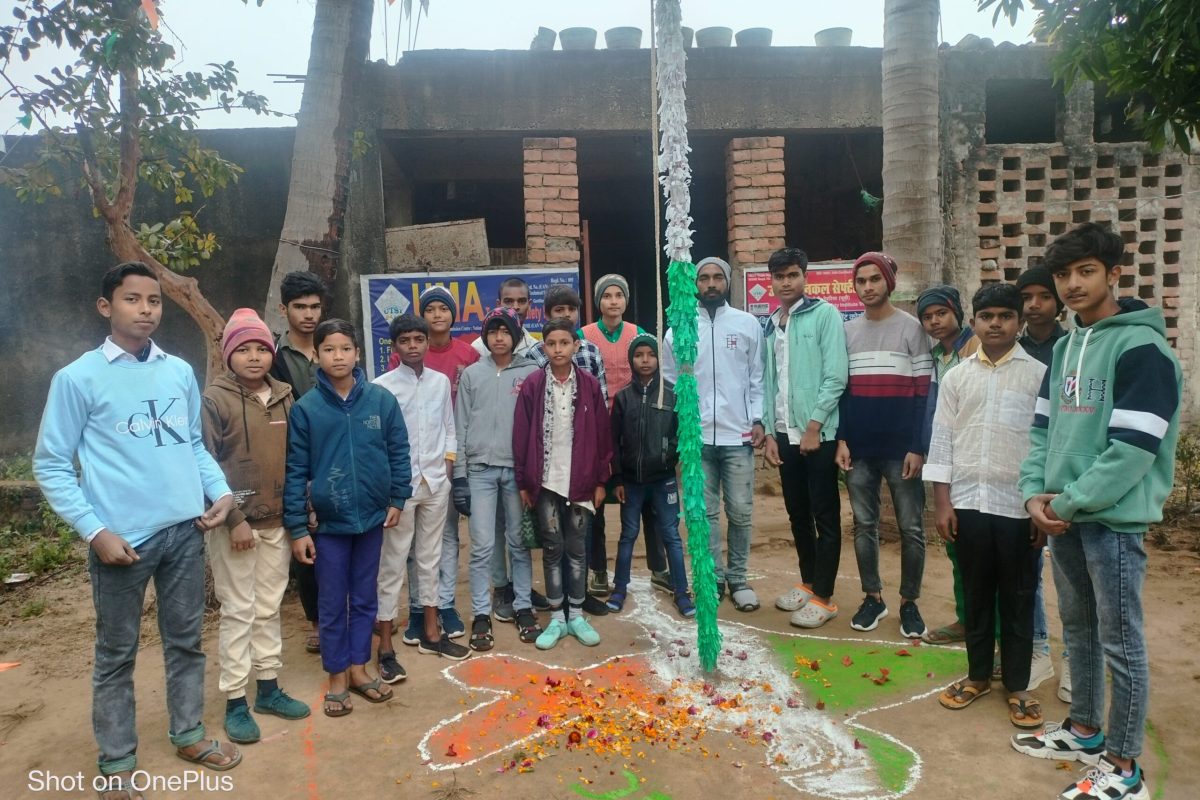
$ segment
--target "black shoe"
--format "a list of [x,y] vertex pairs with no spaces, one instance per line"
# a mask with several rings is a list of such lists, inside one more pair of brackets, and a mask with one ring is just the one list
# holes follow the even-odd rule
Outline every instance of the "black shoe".
[[587,595],[582,605],[583,612],[592,616],[601,616],[606,615],[610,612],[605,603],[593,596]]
[[513,603],[515,599],[515,593],[512,584],[508,584],[502,587],[498,587],[494,590],[493,603],[493,615],[496,620],[502,622],[513,622],[514,616]]
[[534,643],[542,631],[535,614],[531,609],[521,609],[516,612],[516,626],[518,630],[520,640],[524,643]]
[[538,611],[546,611],[550,609],[550,604],[545,596],[535,590],[531,590],[531,602],[534,609]]
[[888,610],[885,603],[880,599],[867,595],[851,621],[851,628],[855,630],[865,632],[873,630],[877,627],[879,621],[888,616]]
[[674,594],[675,590],[673,585],[673,581],[670,571],[652,571],[650,580],[652,587],[669,594]]
[[900,607],[900,629],[902,636],[912,639],[918,639],[924,636],[927,630],[926,626],[914,601],[904,601]]
[[380,653],[378,659],[380,678],[385,684],[393,684],[405,680],[407,676],[406,672],[397,660],[394,652],[385,651]]
[[717,591],[717,599],[719,604],[724,598],[726,593],[726,585],[724,581],[718,580],[716,585]]
[[442,634],[439,640],[431,641],[422,636],[418,645],[418,652],[422,654],[430,654],[457,661],[464,660],[471,656],[471,651],[467,648],[450,640],[446,634]]
[[491,621],[489,617],[485,615],[477,615],[473,619],[469,645],[472,650],[479,651],[487,651],[492,649],[494,645],[494,637],[492,631]]

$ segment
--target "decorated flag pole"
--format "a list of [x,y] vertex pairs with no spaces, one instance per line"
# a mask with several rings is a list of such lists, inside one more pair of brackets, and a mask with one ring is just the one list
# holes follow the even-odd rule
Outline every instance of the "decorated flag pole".
[[704,671],[714,670],[721,647],[721,635],[717,622],[718,602],[714,564],[709,547],[709,526],[704,497],[705,479],[701,464],[702,437],[697,386],[694,371],[697,349],[697,302],[695,290],[696,267],[691,261],[690,171],[684,85],[686,78],[679,0],[655,0],[655,18],[657,54],[658,122],[661,133],[658,170],[666,203],[665,251],[670,260],[667,276],[671,302],[666,312],[673,334],[673,350],[679,371],[675,389],[679,428],[679,452],[681,468],[681,490],[697,611],[697,648]]

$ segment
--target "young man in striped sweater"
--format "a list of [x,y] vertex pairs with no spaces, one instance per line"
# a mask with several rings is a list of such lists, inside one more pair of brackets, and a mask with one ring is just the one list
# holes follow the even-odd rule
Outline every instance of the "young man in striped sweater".
[[901,535],[900,629],[903,637],[921,638],[927,629],[915,602],[919,596],[925,559],[923,519],[925,496],[921,475],[925,452],[924,417],[933,366],[929,340],[917,318],[893,306],[889,298],[895,288],[896,262],[884,252],[867,252],[854,265],[854,287],[866,310],[863,315],[845,324],[850,376],[839,410],[837,464],[847,472],[846,481],[854,519],[856,557],[865,598],[850,624],[855,630],[871,631],[888,615],[879,574],[879,514],[881,482],[887,480]]

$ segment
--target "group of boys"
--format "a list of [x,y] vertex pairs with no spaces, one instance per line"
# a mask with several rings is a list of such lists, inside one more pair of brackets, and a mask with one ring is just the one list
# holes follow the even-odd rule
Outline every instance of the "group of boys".
[[[850,625],[871,631],[888,615],[878,568],[880,488],[887,480],[901,533],[900,632],[936,643],[966,641],[969,674],[940,694],[943,707],[960,710],[990,692],[997,639],[1011,722],[1022,729],[1042,727],[1041,707],[1032,696],[1047,638],[1039,587],[1043,545],[1048,539],[1073,684],[1062,685],[1072,709],[1066,722],[1012,737],[1014,749],[1033,756],[1096,766],[1060,798],[1147,798],[1138,764],[1148,698],[1148,673],[1141,607],[1146,525],[1158,521],[1171,484],[1182,380],[1159,310],[1114,296],[1124,245],[1108,228],[1090,223],[1061,236],[1015,285],[987,284],[972,297],[971,328],[957,290],[939,285],[920,295],[916,318],[891,304],[898,266],[887,253],[866,253],[854,263],[854,286],[866,312],[846,323],[833,305],[804,293],[808,257],[796,247],[774,252],[768,265],[779,307],[765,325],[728,304],[731,267],[715,257],[697,264],[697,358],[706,496],[720,593],[742,612],[760,607],[747,578],[756,447],[779,469],[802,581],[774,603],[800,628],[817,628],[839,615],[833,597],[841,546],[838,468],[846,472],[863,600]],[[405,678],[390,642],[406,568],[412,609],[403,642],[455,660],[494,646],[490,618],[514,620],[520,639],[546,649],[568,634],[590,646],[600,639],[583,614],[622,610],[641,512],[659,536],[655,583],[667,586],[684,617],[692,614],[676,521],[673,330],[659,342],[622,320],[629,284],[610,274],[595,285],[603,320],[578,332],[579,294],[562,285],[547,291],[545,338],[537,342],[523,327],[530,291],[520,278],[506,281],[474,347],[449,335],[458,310],[452,294],[437,285],[420,294],[418,313],[393,320],[394,367],[377,379],[400,402],[408,427],[414,494],[383,546],[378,585],[379,667],[387,683]],[[172,740],[180,757],[216,769],[230,769],[242,759],[236,748],[205,739],[202,715],[203,544],[190,530],[233,526],[234,495],[201,436],[199,391],[189,366],[161,352],[150,338],[161,316],[161,293],[152,273],[121,265],[106,276],[98,309],[112,323],[112,336],[54,377],[35,456],[35,471],[52,506],[88,540],[97,623],[94,728],[112,796],[132,796],[125,782],[137,763],[132,676],[142,595],[149,580],[175,601],[159,609],[168,676]],[[282,293],[290,330],[272,344],[274,373],[299,397],[316,381],[312,338],[325,293],[314,277],[289,275]],[[957,622],[928,632],[917,607],[925,558],[923,478],[933,483],[937,525],[954,567]],[[455,608],[459,514],[470,518],[471,649],[451,641],[466,634]],[[624,505],[614,590],[593,529],[609,490]],[[255,657],[260,676],[256,711],[302,716]],[[547,598],[533,591],[531,545],[542,546]],[[313,620],[318,586],[301,572],[302,602]],[[1106,739],[1103,731],[1105,669],[1113,676]],[[155,501],[130,506],[125,499],[154,485]],[[717,525],[722,499],[728,522],[726,551]],[[1058,322],[1064,304],[1075,316],[1070,334]],[[550,626],[538,626],[536,610],[552,610]],[[308,649],[321,649],[315,626]]]

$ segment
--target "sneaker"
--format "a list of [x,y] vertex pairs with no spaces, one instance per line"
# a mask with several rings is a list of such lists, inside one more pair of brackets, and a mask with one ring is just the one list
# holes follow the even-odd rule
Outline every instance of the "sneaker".
[[235,743],[246,744],[257,742],[261,737],[260,729],[250,712],[248,706],[244,704],[239,704],[232,709],[226,711],[224,726],[229,739]]
[[598,645],[601,639],[599,634],[590,624],[585,616],[580,615],[572,618],[567,625],[567,631],[577,639],[582,644],[589,647]]
[[277,688],[267,696],[257,695],[255,700],[254,707],[254,712],[269,714],[290,720],[295,720],[308,717],[312,711],[308,705],[287,695],[282,689]]
[[590,571],[587,586],[588,593],[601,597],[607,596],[611,592],[611,588],[608,582],[608,575],[606,571]]
[[476,614],[475,619],[471,620],[471,641],[467,643],[477,652],[492,649],[496,643],[496,639],[492,634],[492,619],[486,614]]
[[1045,681],[1054,676],[1055,673],[1052,661],[1049,653],[1036,652],[1032,657],[1029,682],[1027,687],[1027,691],[1032,691],[1036,689]]
[[927,628],[914,601],[904,601],[900,607],[900,632],[903,637],[911,639],[920,639],[926,634]]
[[[451,639],[461,638],[465,633],[465,624],[456,609],[452,608],[438,609],[438,616],[440,625],[444,633]],[[404,642],[408,644],[407,637]]]
[[1057,693],[1057,697],[1063,702],[1070,705],[1072,701],[1072,697],[1071,676],[1069,660],[1064,658],[1061,663],[1061,671]]
[[671,573],[669,571],[652,571],[650,580],[652,587],[668,593],[674,593],[674,588]]
[[553,648],[560,640],[568,635],[568,627],[566,622],[555,618],[550,623],[542,633],[536,638],[535,643],[536,647],[541,650],[548,650]]
[[867,595],[851,621],[851,628],[858,631],[865,632],[874,630],[882,619],[888,616],[888,610],[885,603],[880,599]]
[[745,584],[735,586],[732,584],[729,585],[730,598],[734,605],[735,609],[741,612],[752,612],[758,610],[760,606],[758,598],[752,588]]
[[836,604],[829,606],[815,599],[811,599],[797,610],[793,612],[789,620],[791,625],[802,628],[818,628],[838,616],[839,611]]
[[541,611],[546,611],[550,609],[550,604],[546,597],[535,590],[531,590],[531,603],[534,610]]
[[1081,738],[1072,731],[1069,718],[1060,725],[1053,723],[1047,723],[1041,732],[1018,734],[1010,738],[1013,749],[1021,753],[1038,758],[1061,761],[1078,761],[1095,766],[1105,751],[1105,741],[1103,733],[1098,732],[1087,738]]
[[813,592],[800,584],[785,594],[780,596],[775,602],[775,607],[780,610],[790,612],[798,611],[802,607],[813,597]]
[[1132,800],[1149,800],[1150,794],[1143,779],[1142,771],[1135,761],[1133,765],[1132,775],[1128,777],[1122,776],[1118,767],[1105,756],[1101,756],[1097,766],[1089,770],[1083,778],[1065,789],[1059,796],[1060,800],[1084,800],[1094,798],[1100,800],[1118,800],[1123,797]]
[[591,595],[586,596],[582,605],[583,612],[592,616],[603,616],[610,613],[606,603]]
[[410,612],[406,628],[403,634],[402,639],[403,644],[411,646],[416,646],[419,642],[423,634],[423,609],[419,608],[410,608]]
[[394,652],[385,651],[378,654],[379,676],[382,681],[387,684],[393,684],[405,680],[407,676],[406,672],[397,660]]
[[437,641],[431,641],[422,636],[418,646],[418,652],[422,654],[430,654],[456,661],[461,661],[470,657],[471,651],[466,647],[452,641],[447,634],[443,634]]
[[674,603],[681,616],[686,619],[691,619],[695,617],[696,613],[696,608],[693,600],[687,592],[674,595]]
[[512,622],[514,619],[514,614],[513,603],[515,599],[515,595],[511,583],[494,589],[493,600],[493,616],[497,621],[504,622]]

